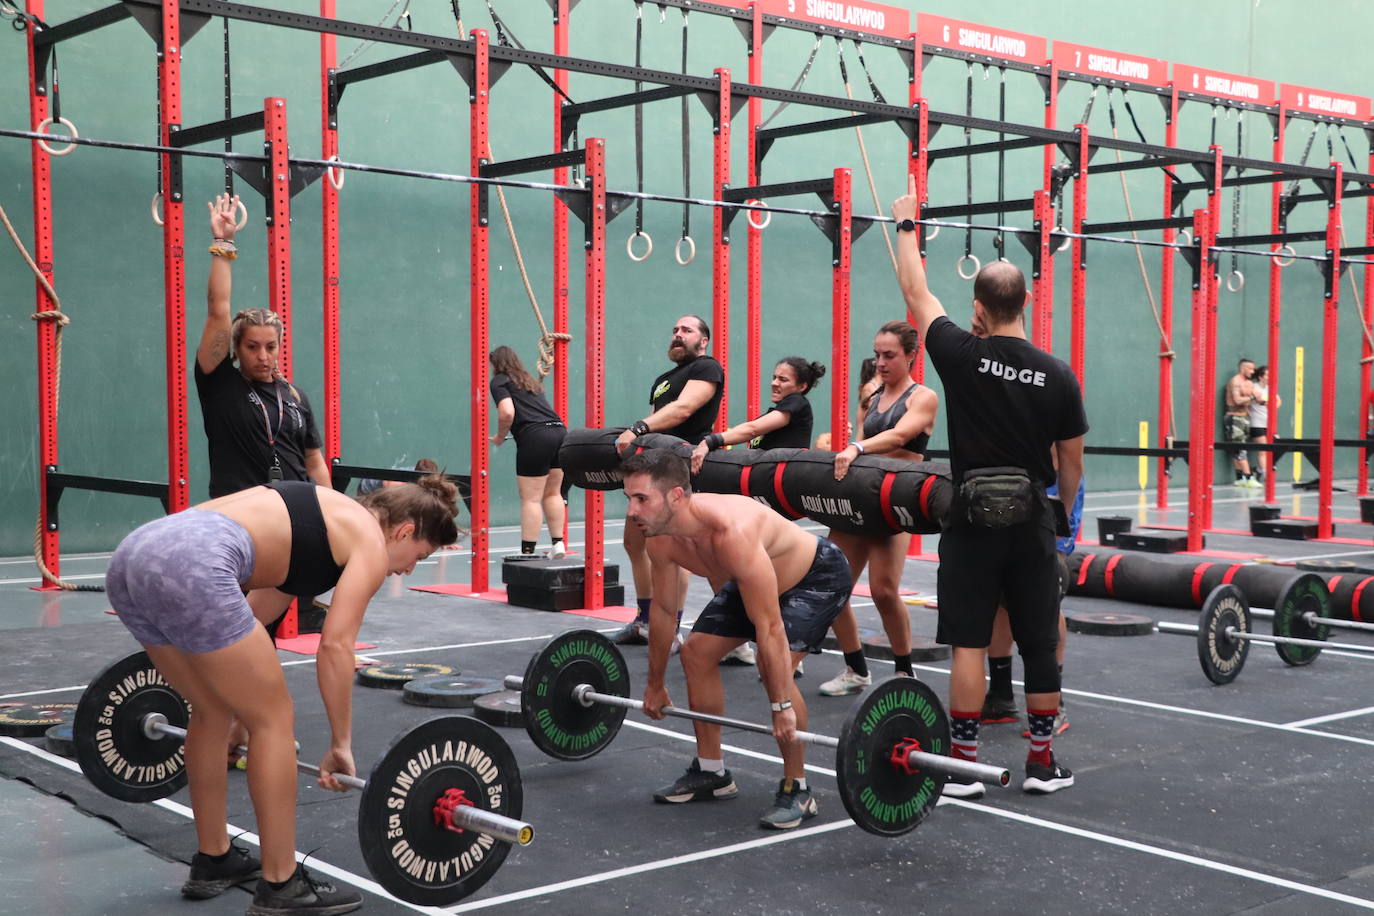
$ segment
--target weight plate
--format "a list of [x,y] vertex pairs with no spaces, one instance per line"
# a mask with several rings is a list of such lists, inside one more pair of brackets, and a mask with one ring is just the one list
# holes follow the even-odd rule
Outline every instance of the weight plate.
[[73,725],[76,758],[84,774],[100,790],[117,799],[134,802],[148,802],[171,795],[186,783],[183,741],[172,738],[149,738],[142,728],[146,716],[159,712],[170,725],[185,729],[189,723],[190,705],[166,683],[145,653],[139,652],[115,662],[98,675],[87,688],[78,703]]
[[1310,572],[1337,573],[1349,573],[1358,571],[1357,565],[1345,561],[1325,559],[1317,559],[1315,560],[1299,560],[1294,564],[1297,570]]
[[1141,615],[1113,612],[1095,612],[1065,611],[1067,631],[1089,635],[1108,636],[1127,636],[1148,635],[1154,632],[1154,623],[1152,619]]
[[73,725],[69,724],[60,724],[52,726],[45,731],[45,745],[50,752],[65,757],[74,757]]
[[[941,644],[928,637],[912,635],[911,640],[911,656],[913,661],[922,662],[946,660],[951,657],[951,648],[947,645]],[[875,634],[861,639],[861,647],[866,657],[870,658],[891,660],[894,656],[886,634]]]
[[851,711],[840,734],[836,757],[838,792],[847,812],[862,829],[881,836],[897,836],[911,831],[934,809],[947,778],[944,774],[919,771],[912,775],[891,763],[893,749],[905,739],[915,739],[921,751],[948,756],[950,748],[949,722],[937,694],[927,685],[913,678],[893,676],[869,689]]
[[25,704],[0,708],[0,735],[11,737],[33,737],[40,736],[55,725],[71,723],[76,705],[67,703],[57,704]]
[[409,704],[421,706],[451,708],[471,708],[475,700],[482,695],[500,691],[504,688],[501,680],[459,676],[440,675],[415,679],[404,684],[403,701]]
[[[1305,614],[1310,613],[1317,617],[1330,617],[1330,594],[1325,581],[1320,575],[1308,572],[1293,578],[1281,593],[1272,620],[1274,636],[1326,641],[1330,627],[1324,624],[1309,624],[1303,619]],[[1287,665],[1300,666],[1310,664],[1321,652],[1321,647],[1275,643],[1275,651]]]
[[424,677],[437,676],[457,676],[460,672],[457,667],[439,664],[420,663],[386,664],[369,666],[358,670],[356,677],[359,684],[365,686],[384,689],[403,689],[408,682]]
[[473,704],[473,714],[480,720],[491,725],[505,727],[523,727],[525,720],[519,691],[502,691],[485,694],[477,698]]
[[554,637],[529,662],[523,676],[522,698],[526,730],[537,747],[550,756],[563,760],[581,760],[599,753],[614,739],[626,714],[626,708],[602,704],[583,705],[572,694],[578,684],[591,684],[595,692],[623,697],[629,694],[628,669],[618,649],[608,638],[592,630],[574,630]]
[[1204,673],[1214,684],[1225,684],[1234,680],[1243,668],[1249,649],[1249,640],[1228,636],[1226,630],[1231,627],[1240,632],[1250,632],[1249,611],[1242,592],[1236,586],[1227,584],[1214,588],[1205,601],[1199,615],[1197,642],[1198,657]]
[[416,905],[449,906],[481,887],[499,869],[511,845],[474,830],[458,832],[436,824],[436,805],[449,789],[458,789],[474,806],[512,818],[520,818],[523,800],[521,779],[513,752],[491,727],[466,716],[435,717],[398,736],[370,772],[359,803],[358,836],[363,856],[373,877],[394,896]]

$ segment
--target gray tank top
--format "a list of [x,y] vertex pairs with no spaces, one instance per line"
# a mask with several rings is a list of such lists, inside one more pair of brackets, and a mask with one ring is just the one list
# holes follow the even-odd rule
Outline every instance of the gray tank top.
[[[882,411],[870,409],[864,418],[863,429],[864,438],[870,438],[894,427],[907,411],[907,401],[914,389],[919,386],[914,381],[888,408]],[[928,433],[922,432],[912,439],[903,444],[902,448],[913,453],[923,455],[930,437]],[[882,394],[877,394],[871,403],[875,404]]]

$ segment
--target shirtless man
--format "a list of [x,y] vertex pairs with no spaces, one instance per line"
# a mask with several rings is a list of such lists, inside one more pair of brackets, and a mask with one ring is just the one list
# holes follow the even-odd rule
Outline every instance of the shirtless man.
[[[1226,411],[1223,430],[1225,441],[1244,444],[1248,441],[1248,409],[1254,398],[1254,390],[1252,380],[1256,368],[1254,362],[1245,357],[1239,361],[1236,374],[1228,381],[1225,391]],[[1257,487],[1261,485],[1252,474],[1246,450],[1241,449],[1234,452],[1233,459],[1236,487]]]
[[[853,583],[845,557],[833,543],[813,535],[752,499],[739,495],[692,494],[687,459],[660,448],[627,458],[621,465],[628,500],[627,521],[645,536],[654,587],[649,619],[649,668],[643,700],[646,713],[653,719],[663,719],[662,708],[671,703],[663,678],[678,619],[675,601],[681,569],[707,578],[716,594],[702,611],[681,651],[691,710],[722,715],[725,705],[718,665],[723,656],[749,639],[756,642],[759,676],[771,703],[773,732],[784,762],[784,773],[773,805],[759,820],[765,829],[792,829],[819,811],[804,776],[804,746],[795,733],[807,725],[806,705],[792,678],[793,669],[807,653],[817,653],[824,636],[848,598]],[[738,790],[724,762],[719,726],[694,721],[698,755],[681,778],[653,795],[657,802],[674,803],[735,797]]]

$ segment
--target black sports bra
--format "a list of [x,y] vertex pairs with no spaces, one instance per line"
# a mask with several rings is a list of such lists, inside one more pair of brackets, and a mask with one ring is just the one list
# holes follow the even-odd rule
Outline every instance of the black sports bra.
[[266,484],[283,499],[289,515],[291,527],[291,546],[289,568],[285,579],[277,588],[284,593],[304,598],[312,597],[328,591],[336,585],[343,569],[334,562],[315,484],[308,481],[277,481]]
[[[914,381],[887,409],[880,412],[871,407],[864,420],[863,429],[864,438],[870,438],[894,427],[907,410],[907,401],[913,389],[919,386]],[[916,454],[924,455],[930,436],[928,432],[922,432],[899,447]],[[870,403],[874,408],[881,395],[881,388]]]

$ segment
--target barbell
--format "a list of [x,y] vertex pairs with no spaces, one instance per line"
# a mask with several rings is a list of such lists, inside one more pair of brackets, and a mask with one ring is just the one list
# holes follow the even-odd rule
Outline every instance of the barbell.
[[[939,698],[929,686],[911,677],[894,677],[876,684],[853,707],[838,738],[802,731],[796,733],[805,742],[834,749],[839,794],[846,811],[866,832],[893,837],[914,830],[937,804],[945,781],[952,776],[1007,785],[1011,776],[1005,768],[950,758],[950,726]],[[629,674],[622,655],[609,639],[593,630],[574,630],[555,637],[530,659],[523,677],[509,676],[503,681],[508,688],[520,690],[527,732],[537,748],[560,760],[581,760],[599,753],[616,737],[628,709],[643,710],[643,702],[629,697]],[[771,735],[770,726],[666,705],[665,715]]]
[[[457,902],[483,885],[501,867],[512,844],[526,845],[533,840],[534,827],[519,819],[523,798],[521,777],[515,758],[503,739],[490,726],[465,716],[435,717],[398,735],[379,759],[367,780],[338,774],[339,781],[360,791],[358,836],[364,860],[378,883],[398,898],[416,904],[442,906]],[[73,723],[74,752],[83,774],[102,792],[122,801],[149,802],[172,795],[188,781],[183,750],[191,707],[163,678],[145,652],[139,652],[111,664],[87,686],[78,704]],[[298,771],[318,776],[320,768],[297,760]]]

